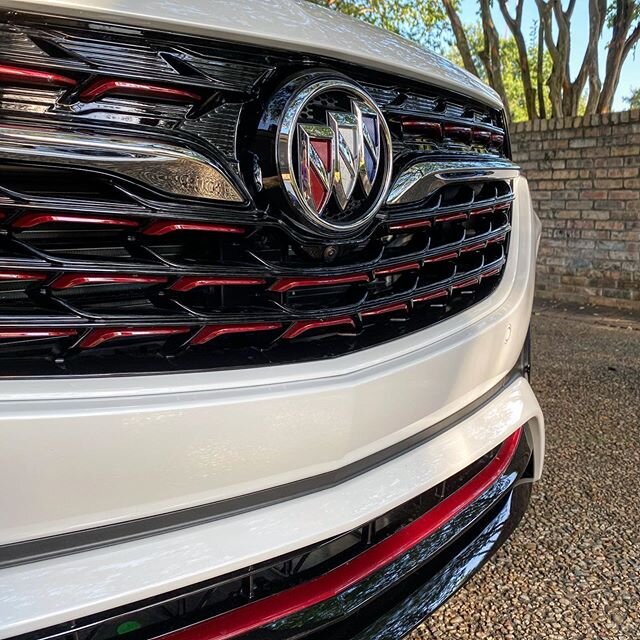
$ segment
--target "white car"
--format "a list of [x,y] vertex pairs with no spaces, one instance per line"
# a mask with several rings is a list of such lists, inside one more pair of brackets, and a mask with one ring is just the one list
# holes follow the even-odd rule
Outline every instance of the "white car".
[[398,37],[300,0],[0,0],[0,639],[130,640],[322,639],[400,639],[443,602],[496,551],[521,519],[544,460],[544,422],[529,382],[529,327],[540,224],[532,208],[526,180],[512,161],[503,109],[495,92],[448,62]]

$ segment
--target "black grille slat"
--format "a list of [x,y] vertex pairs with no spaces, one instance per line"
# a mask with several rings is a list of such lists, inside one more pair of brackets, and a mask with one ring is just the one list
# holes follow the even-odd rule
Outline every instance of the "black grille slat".
[[4,58],[10,59],[11,57],[19,58],[25,62],[33,60],[38,63],[49,62],[49,57],[29,36],[23,29],[14,28],[8,25],[0,25],[0,55]]
[[[13,13],[10,25],[0,25],[5,40],[0,45],[0,64],[29,65],[74,79],[77,87],[34,87],[0,83],[0,120],[15,126],[47,126],[57,130],[114,132],[134,138],[151,136],[200,153],[246,183],[251,199],[239,206],[160,194],[136,181],[79,166],[58,168],[0,160],[0,375],[110,374],[212,369],[303,361],[338,356],[403,336],[451,316],[490,294],[497,286],[506,261],[514,194],[509,179],[463,177],[440,188],[423,202],[389,206],[359,236],[325,239],[292,222],[287,213],[273,206],[254,183],[252,141],[263,101],[277,84],[302,65],[330,66],[330,62],[230,45],[221,46],[198,39],[101,24],[89,29],[54,18],[50,25]],[[502,113],[448,92],[342,65],[340,70],[362,84],[380,105],[390,124],[397,173],[412,162],[504,158],[507,146],[485,142],[492,135],[504,136]],[[102,79],[120,79],[192,90],[201,99],[182,103],[151,96],[110,94],[85,103],[79,98],[84,88]],[[403,127],[407,116],[440,126],[462,127],[462,133],[426,142],[423,133]],[[231,231],[173,231],[156,235],[146,231],[161,222],[228,226]],[[74,223],[20,225],[25,215],[72,215]],[[94,282],[57,289],[55,283],[73,274]],[[177,283],[184,279],[213,281],[181,291]],[[160,279],[149,284],[126,281],[126,277]],[[463,137],[476,129],[484,133],[468,144]],[[179,333],[148,336],[149,331],[174,329]],[[133,334],[121,339],[109,335],[120,330]],[[232,284],[236,280],[258,280],[259,284]],[[20,281],[19,272],[39,276]],[[283,285],[285,279],[298,281],[295,286]],[[103,218],[102,226],[88,219]]]
[[214,110],[205,114],[198,118],[185,120],[180,124],[180,129],[186,132],[194,134],[202,138],[215,147],[229,158],[235,159],[236,153],[236,125],[243,105],[239,103],[225,103]]
[[[34,268],[42,268],[42,261],[53,260],[66,270],[108,270],[117,264],[120,272],[127,273],[142,270],[147,272],[156,270],[160,273],[173,272],[172,267],[167,266],[158,250],[161,246],[156,238],[144,237],[138,230],[98,230],[89,228],[83,229],[74,226],[67,230],[21,230],[12,232],[11,240],[5,239],[5,252],[12,242],[43,259],[33,262]],[[432,225],[431,231],[409,230],[413,234],[430,233],[432,240],[439,240],[421,251],[391,251],[389,256],[384,250],[372,260],[351,262],[337,267],[315,265],[306,267],[262,260],[251,260],[242,252],[242,264],[234,264],[231,260],[216,262],[215,256],[211,256],[212,265],[182,263],[179,271],[191,271],[216,275],[250,275],[258,277],[295,276],[323,276],[340,275],[391,267],[410,260],[423,260],[440,254],[450,248],[463,249],[469,245],[502,237],[510,232],[510,226],[506,212],[497,212],[489,216],[479,216],[475,223],[481,233],[458,238],[466,232],[458,225],[454,234],[450,229],[443,232],[442,237],[435,234],[441,229],[439,224]],[[62,252],[67,245],[70,251],[90,251],[90,239],[95,246],[98,240],[108,241],[111,237],[123,239],[119,244],[105,244],[105,250],[114,254],[125,253],[127,246],[139,249],[128,253],[127,263],[121,264],[106,260],[91,259],[79,259],[47,252],[47,239],[58,246],[57,252]],[[177,239],[173,239],[164,246],[173,247],[174,252],[189,244],[188,240],[182,243]],[[149,259],[136,262],[134,255],[141,255],[139,248],[148,247],[153,252],[144,254]],[[0,254],[0,264],[11,269],[12,262]],[[26,256],[21,262],[22,268],[31,262]],[[375,237],[369,240],[374,246],[378,241]],[[438,211],[431,214],[431,219],[442,213]],[[158,260],[151,260],[154,252],[158,256]],[[134,218],[126,216],[127,221]]]
[[167,62],[154,51],[147,47],[130,44],[125,48],[116,44],[98,41],[89,41],[84,37],[78,38],[68,35],[64,37],[54,37],[53,41],[67,50],[77,55],[78,59],[85,60],[99,68],[106,68],[112,71],[130,72],[134,67],[139,73],[160,76],[166,75],[179,76],[178,72]]

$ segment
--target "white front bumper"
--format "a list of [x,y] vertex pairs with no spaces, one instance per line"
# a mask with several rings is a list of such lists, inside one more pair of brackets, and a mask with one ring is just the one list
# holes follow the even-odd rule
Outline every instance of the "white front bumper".
[[[446,322],[398,340],[348,356],[316,363],[217,373],[94,379],[1,382],[0,389],[0,485],[11,489],[0,494],[0,544],[64,533],[212,502],[284,484],[340,468],[409,438],[459,411],[496,385],[514,366],[523,345],[531,313],[538,221],[532,211],[525,179],[516,180],[514,226],[506,270],[498,290],[487,299]],[[210,578],[302,547],[356,527],[444,480],[494,447],[525,422],[531,424],[536,476],[540,474],[544,447],[543,419],[533,393],[525,380],[520,378],[477,412],[417,448],[337,486],[221,520],[95,550],[0,570],[0,638],[61,622]]]
[[544,452],[544,426],[539,406],[528,383],[521,377],[471,416],[419,447],[375,469],[332,488],[215,522],[104,548],[6,569],[0,571],[0,639],[112,608],[186,586],[288,553],[352,529],[382,514],[442,481],[498,445],[520,426],[527,423],[538,471]]

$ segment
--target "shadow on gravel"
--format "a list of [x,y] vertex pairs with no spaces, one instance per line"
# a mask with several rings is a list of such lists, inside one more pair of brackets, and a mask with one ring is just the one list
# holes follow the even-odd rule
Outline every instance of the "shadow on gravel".
[[585,313],[568,313],[548,308],[533,316],[533,384],[545,413],[547,428],[547,456],[543,480],[535,486],[531,507],[520,528],[496,556],[474,579],[409,638],[417,639],[465,640],[486,638],[492,640],[636,640],[640,638],[640,321],[608,320]]

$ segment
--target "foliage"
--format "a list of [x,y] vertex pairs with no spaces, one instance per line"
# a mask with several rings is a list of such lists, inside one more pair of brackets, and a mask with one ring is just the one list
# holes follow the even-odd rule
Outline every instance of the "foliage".
[[[620,3],[615,0],[609,0],[606,12],[606,17],[607,25],[611,28],[615,25]],[[633,22],[640,18],[640,2],[633,0],[627,3],[630,5],[630,17]]]
[[637,88],[632,91],[631,95],[625,98],[625,103],[626,101],[631,109],[640,109],[640,88]]

